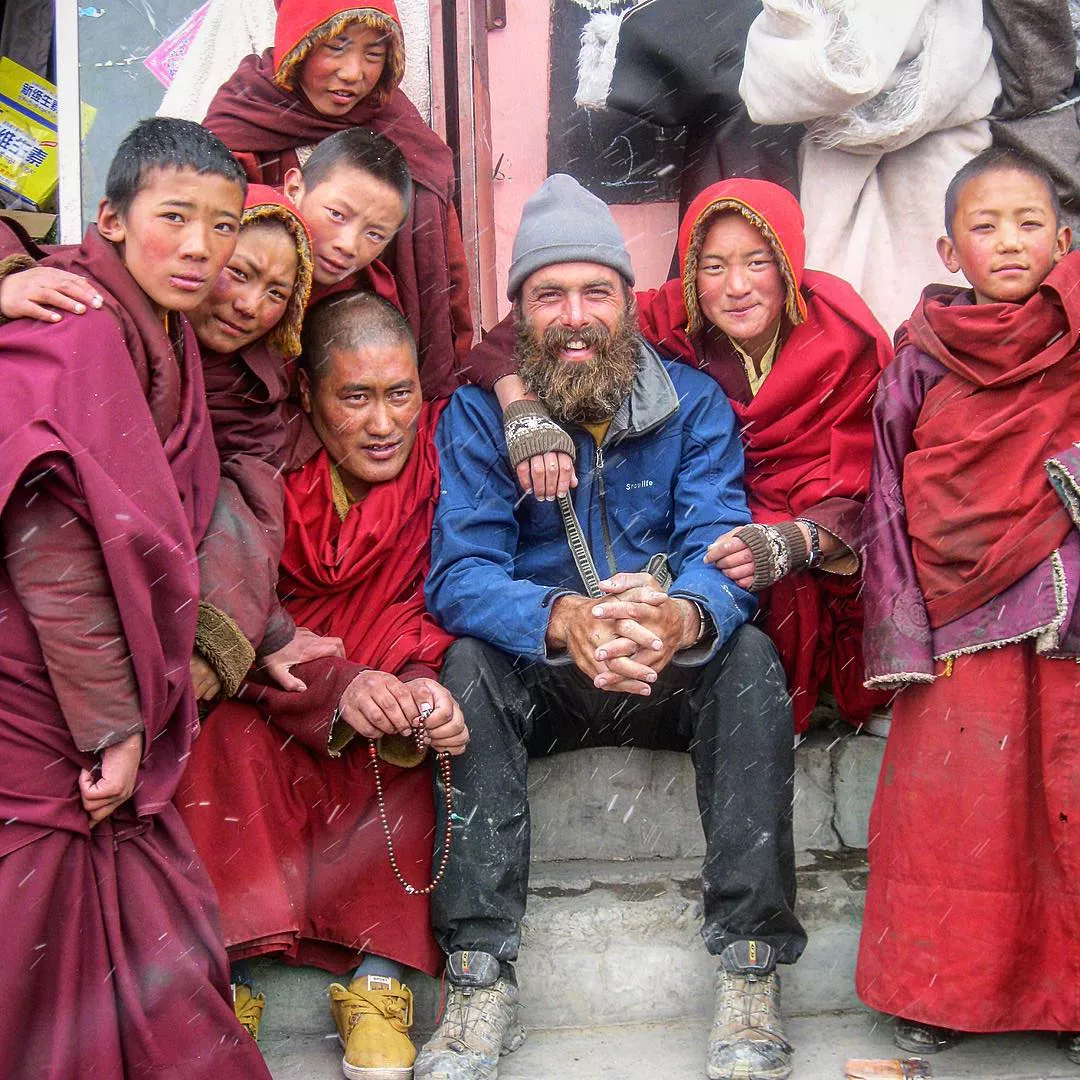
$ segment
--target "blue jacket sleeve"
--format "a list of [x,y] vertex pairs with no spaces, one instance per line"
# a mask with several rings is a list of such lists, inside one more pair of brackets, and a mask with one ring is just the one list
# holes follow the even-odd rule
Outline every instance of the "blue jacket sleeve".
[[691,394],[681,393],[682,453],[674,494],[674,525],[669,547],[674,578],[671,595],[696,601],[710,614],[717,634],[707,647],[688,649],[676,654],[673,663],[694,667],[709,661],[735,630],[753,615],[757,602],[753,594],[737,586],[721,572],[703,560],[709,546],[720,535],[751,521],[743,483],[743,453],[733,412],[725,396],[708,379],[708,386]]
[[567,591],[514,578],[514,554],[518,547],[519,527],[513,510],[520,495],[509,467],[501,419],[493,396],[470,386],[456,391],[439,421],[436,438],[441,474],[441,493],[433,525],[431,569],[426,580],[427,607],[445,629],[454,635],[475,637],[511,654],[546,659],[545,637],[553,599]]

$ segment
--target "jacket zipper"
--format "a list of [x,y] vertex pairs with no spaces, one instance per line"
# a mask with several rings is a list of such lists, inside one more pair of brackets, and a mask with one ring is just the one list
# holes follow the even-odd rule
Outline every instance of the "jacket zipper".
[[604,478],[604,457],[602,447],[597,443],[595,458],[595,469],[597,477],[597,485],[599,501],[599,510],[603,541],[610,574],[614,574],[618,572],[617,564],[612,544],[607,517]]

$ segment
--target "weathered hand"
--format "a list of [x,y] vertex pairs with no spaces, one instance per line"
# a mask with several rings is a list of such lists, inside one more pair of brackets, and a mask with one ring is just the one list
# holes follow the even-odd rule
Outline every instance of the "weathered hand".
[[431,747],[439,751],[449,751],[453,756],[463,753],[469,741],[469,735],[460,707],[448,690],[436,681],[424,678],[410,680],[403,685],[411,692],[419,714],[423,711],[424,706],[430,706],[431,711],[424,721]]
[[708,549],[705,556],[705,561],[713,565],[741,588],[748,590],[754,578],[754,558],[748,546],[741,540],[734,536],[734,530],[720,536]]
[[519,484],[525,493],[531,493],[539,501],[552,501],[558,496],[564,495],[578,484],[573,459],[565,452],[550,451],[544,454],[538,454],[520,463],[515,470]]
[[611,623],[593,615],[592,610],[597,602],[588,597],[573,595],[558,597],[553,605],[546,636],[547,646],[554,651],[566,650],[574,662],[589,678],[594,680],[601,672],[606,670],[606,665],[597,659],[597,650],[615,639],[617,635]]
[[103,302],[102,297],[83,277],[58,268],[48,267],[33,267],[7,275],[0,283],[0,313],[9,319],[28,318],[48,322],[58,322],[63,311],[82,315],[89,307],[100,308]]
[[304,627],[298,627],[292,640],[277,651],[263,658],[262,666],[269,678],[286,691],[302,692],[308,689],[303,681],[290,672],[294,665],[329,656],[345,657],[343,643],[340,638],[318,635]]
[[347,686],[339,702],[339,716],[362,736],[373,739],[383,734],[400,734],[409,737],[419,715],[419,709],[408,686],[389,673],[373,670],[360,672]]
[[619,631],[619,636],[597,649],[597,659],[607,667],[594,681],[602,689],[626,692],[641,692],[642,685],[653,683],[678,650],[685,647],[695,639],[700,623],[695,605],[683,599],[670,597],[662,591],[654,578],[646,573],[616,575],[600,585],[609,596],[592,609],[598,618],[610,621]]
[[197,700],[209,702],[217,699],[222,691],[222,685],[218,676],[209,663],[199,653],[193,653],[189,663],[189,671]]
[[137,732],[122,741],[107,747],[100,753],[100,775],[96,780],[91,770],[82,769],[79,776],[79,787],[82,804],[89,815],[92,828],[112,814],[117,808],[130,798],[134,791],[143,749],[143,736],[141,732]]

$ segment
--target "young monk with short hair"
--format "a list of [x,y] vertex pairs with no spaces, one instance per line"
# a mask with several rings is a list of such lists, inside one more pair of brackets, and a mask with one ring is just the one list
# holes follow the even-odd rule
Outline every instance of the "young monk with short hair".
[[[895,1042],[910,1053],[929,1054],[951,1045],[956,1031],[989,1032],[1031,1029],[1080,1032],[1080,926],[1078,809],[1080,700],[1080,253],[1069,253],[1070,229],[1062,224],[1054,185],[1040,167],[1016,153],[993,149],[975,158],[952,180],[946,200],[946,230],[937,247],[948,270],[964,272],[971,289],[931,284],[898,335],[896,360],[883,374],[874,406],[875,452],[867,531],[865,656],[868,685],[900,688],[871,818],[869,883],[856,980],[863,1001],[898,1018]],[[1080,1063],[1080,1037],[1072,1034],[1066,1047],[1071,1060]]]
[[77,272],[89,281],[102,306],[56,325],[25,319],[0,328],[6,399],[0,414],[0,606],[0,748],[6,776],[0,788],[0,951],[6,960],[0,969],[0,1074],[13,1077],[214,1078],[226,1075],[269,1076],[261,1059],[233,1017],[213,889],[170,802],[197,727],[188,663],[194,639],[198,591],[196,549],[214,506],[218,475],[194,333],[180,314],[202,302],[235,246],[246,180],[224,146],[195,123],[153,119],[137,126],[117,149],[97,219],[81,246],[55,251],[45,265]]
[[468,275],[460,228],[452,200],[455,181],[452,154],[399,89],[405,58],[400,22],[393,0],[367,0],[361,7],[342,4],[340,0],[282,0],[278,8],[274,45],[260,56],[250,55],[218,92],[204,121],[237,154],[252,181],[281,185],[291,169],[304,164],[310,149],[335,132],[363,126],[392,139],[404,155],[416,186],[407,223],[388,256],[403,310],[418,342],[424,391],[427,397],[447,396],[458,383],[457,366],[472,344]]

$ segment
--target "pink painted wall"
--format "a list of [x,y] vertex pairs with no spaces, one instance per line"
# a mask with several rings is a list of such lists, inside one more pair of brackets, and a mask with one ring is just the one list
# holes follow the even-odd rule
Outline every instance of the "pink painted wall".
[[[501,317],[510,309],[504,295],[512,244],[525,200],[539,187],[547,174],[547,109],[549,86],[550,5],[542,0],[507,0],[507,28],[488,33],[493,163],[500,162],[494,185],[497,276]],[[666,279],[677,231],[677,203],[612,206],[612,211],[625,236],[635,269],[638,288],[656,287]]]

